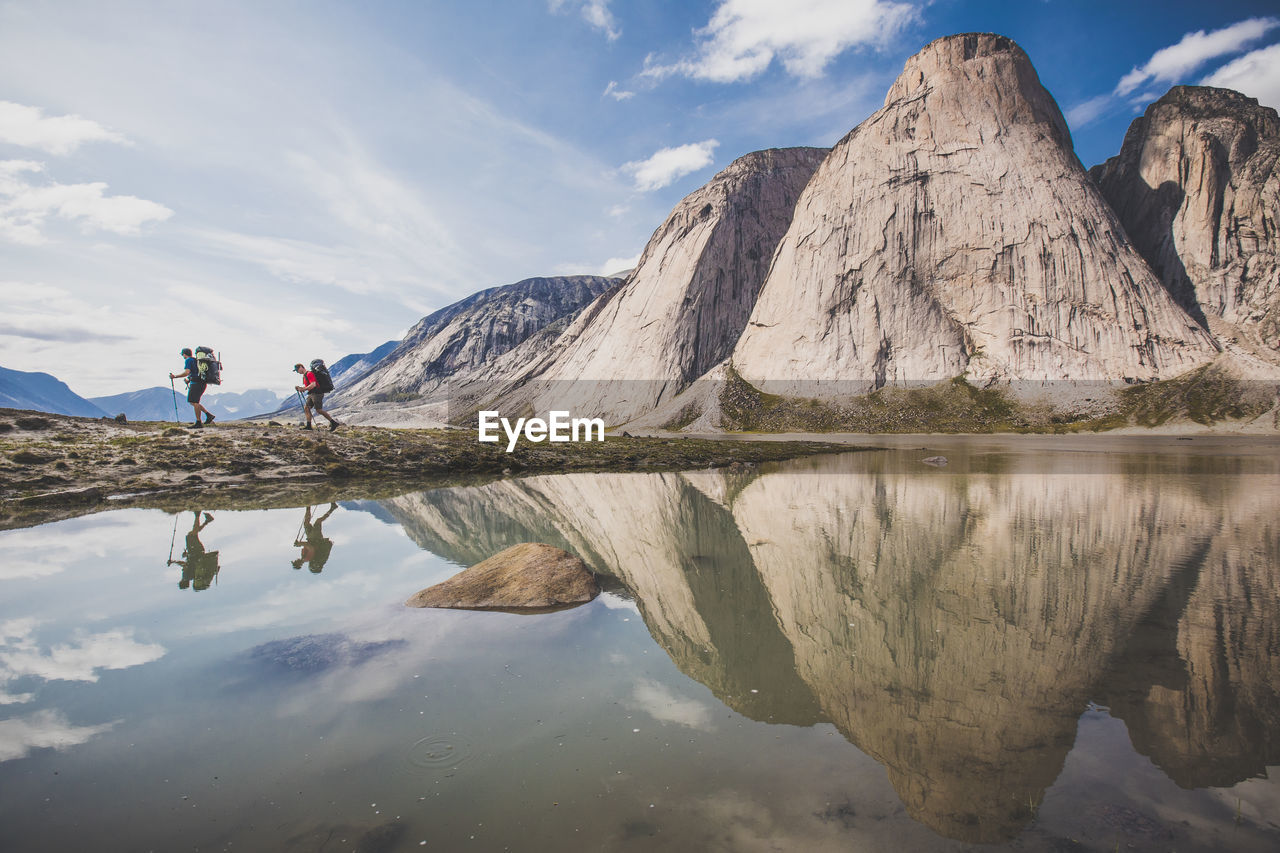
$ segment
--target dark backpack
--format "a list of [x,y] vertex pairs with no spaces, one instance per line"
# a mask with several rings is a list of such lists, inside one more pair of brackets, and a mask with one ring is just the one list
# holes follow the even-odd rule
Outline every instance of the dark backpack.
[[220,385],[222,364],[210,347],[199,346],[195,348],[195,356],[197,367],[197,378],[211,385]]
[[316,387],[314,390],[320,393],[328,393],[334,391],[334,384],[325,363],[320,359],[315,359],[310,364],[310,370],[315,375],[316,381]]

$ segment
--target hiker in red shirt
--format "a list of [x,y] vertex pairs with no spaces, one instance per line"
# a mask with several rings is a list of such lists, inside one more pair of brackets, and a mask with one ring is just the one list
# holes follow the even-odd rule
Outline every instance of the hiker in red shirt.
[[297,391],[307,393],[304,409],[306,424],[302,429],[309,430],[313,429],[312,420],[312,409],[325,417],[329,422],[330,432],[335,430],[341,425],[322,408],[324,392],[319,389],[319,383],[315,372],[308,370],[303,364],[297,363],[294,368],[296,372],[304,376],[304,385],[295,387]]

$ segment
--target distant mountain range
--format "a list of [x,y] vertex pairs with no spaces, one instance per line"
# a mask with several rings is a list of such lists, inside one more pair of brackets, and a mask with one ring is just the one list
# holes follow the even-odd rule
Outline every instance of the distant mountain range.
[[77,395],[63,382],[50,374],[39,372],[26,372],[0,367],[0,407],[35,410],[57,414],[88,417],[102,417],[107,413],[91,401]]
[[[112,417],[123,413],[129,421],[189,421],[193,413],[185,398],[184,386],[178,385],[176,391],[160,386],[112,395],[84,398],[73,392],[64,382],[47,373],[26,372],[0,367],[0,407],[31,410],[83,417]],[[230,420],[268,413],[298,405],[295,395],[280,396],[267,389],[251,389],[243,392],[207,391],[202,400],[203,405],[217,417]],[[330,365],[331,376],[335,379],[343,378],[348,382],[355,382],[396,348],[400,341],[389,341],[368,353],[349,354]]]
[[[90,398],[90,402],[111,415],[122,413],[130,420],[164,421],[177,419],[184,421],[189,420],[192,413],[182,387],[178,388],[175,406],[175,394],[170,388],[155,387],[133,392]],[[205,393],[201,403],[217,417],[231,419],[275,411],[287,400],[266,389],[253,389],[243,392]]]

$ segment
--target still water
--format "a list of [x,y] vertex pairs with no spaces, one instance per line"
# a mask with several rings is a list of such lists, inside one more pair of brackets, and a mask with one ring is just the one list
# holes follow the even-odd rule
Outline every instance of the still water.
[[[1105,441],[957,440],[927,449],[907,446],[750,468],[667,474],[578,474],[534,477],[413,493],[389,500],[262,511],[119,510],[0,534],[0,850],[961,850],[1277,850],[1280,833],[1280,445],[1242,442]],[[409,595],[511,544],[542,541],[576,552],[603,576],[606,594],[578,609],[534,616],[403,608]],[[943,452],[947,466],[921,463]]]

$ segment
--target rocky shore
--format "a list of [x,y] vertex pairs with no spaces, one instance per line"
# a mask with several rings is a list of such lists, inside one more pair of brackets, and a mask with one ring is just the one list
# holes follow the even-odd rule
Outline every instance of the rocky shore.
[[380,497],[471,478],[566,471],[641,471],[684,470],[761,462],[835,451],[847,452],[850,447],[817,442],[757,442],[678,438],[609,437],[605,442],[554,445],[521,443],[510,455],[497,445],[479,443],[472,431],[391,429],[345,426],[339,431],[304,432],[296,426],[237,422],[195,430],[164,422],[122,423],[0,408],[0,530],[127,505],[187,509],[196,497],[204,507],[293,505],[310,500]]

